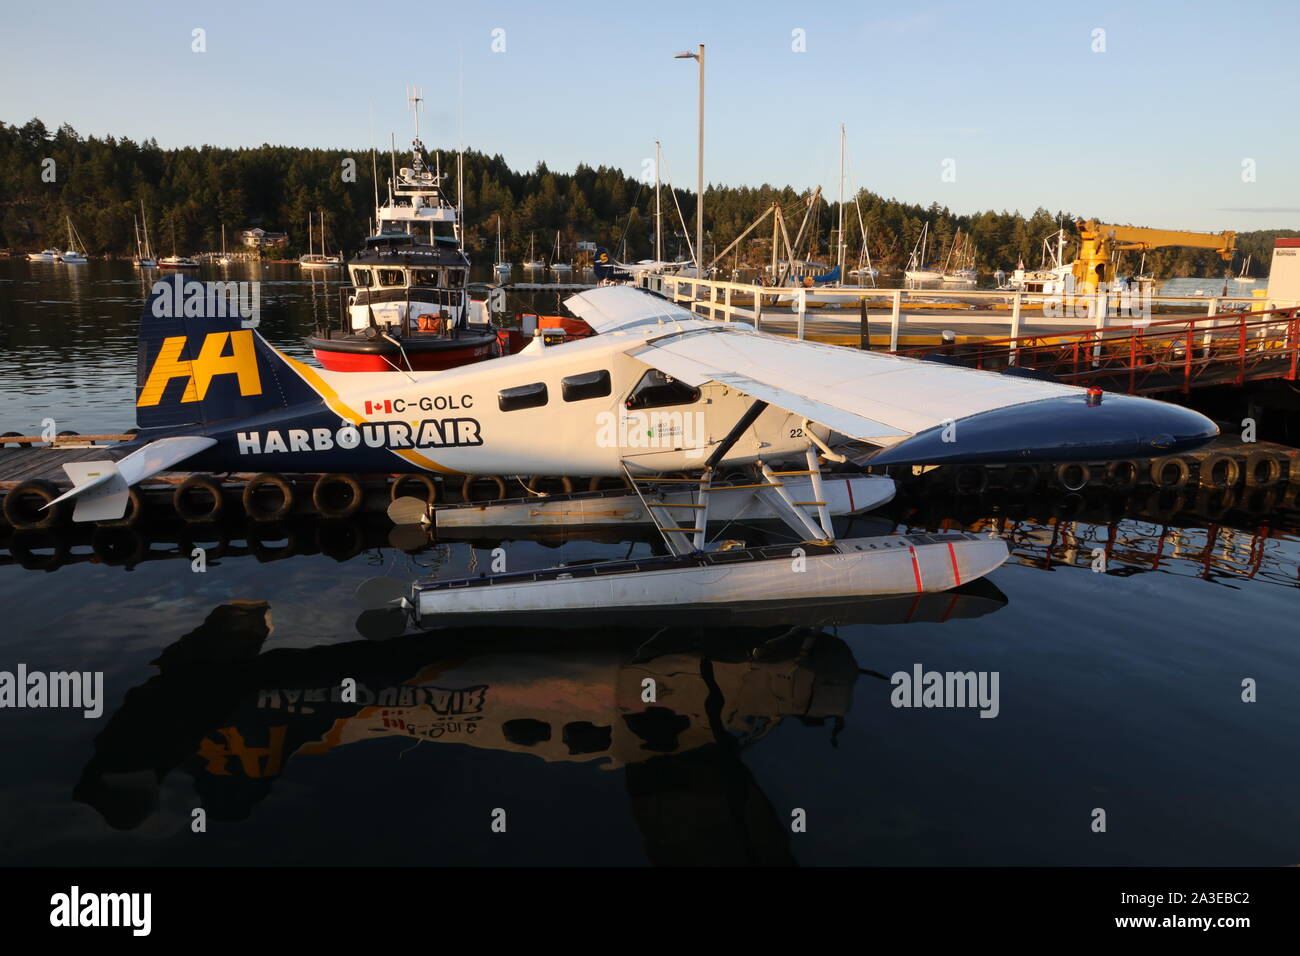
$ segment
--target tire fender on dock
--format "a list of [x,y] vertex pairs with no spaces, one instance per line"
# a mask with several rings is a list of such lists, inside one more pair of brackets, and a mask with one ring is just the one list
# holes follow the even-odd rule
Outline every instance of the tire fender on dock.
[[[312,495],[313,505],[322,517],[336,519],[352,517],[361,508],[364,498],[362,486],[356,477],[350,474],[334,473],[319,476],[313,488]],[[346,492],[346,503],[339,504],[338,498],[341,492]]]
[[399,498],[407,496],[417,497],[405,488],[412,483],[420,484],[424,490],[423,499],[426,504],[432,504],[436,502],[438,497],[438,484],[430,476],[420,473],[396,475],[390,485],[390,500],[395,501]]
[[1091,468],[1087,463],[1079,462],[1065,462],[1056,466],[1054,477],[1058,486],[1070,492],[1077,492],[1083,489],[1091,479]]
[[1220,490],[1235,487],[1241,476],[1241,468],[1236,459],[1226,454],[1214,453],[1201,460],[1198,473],[1200,487]]
[[[222,488],[219,482],[207,476],[191,475],[184,479],[175,489],[172,496],[173,509],[178,516],[187,522],[208,521],[216,520],[222,512],[224,503]],[[209,504],[206,510],[194,506],[193,499],[204,495],[208,496]]]
[[[1158,489],[1182,489],[1187,483],[1190,477],[1190,468],[1186,459],[1179,456],[1167,456],[1153,460],[1150,469],[1150,477],[1152,485]],[[1174,473],[1170,475],[1171,468]]]
[[1106,467],[1105,476],[1107,485],[1114,490],[1126,491],[1135,488],[1139,480],[1140,470],[1136,461],[1126,459],[1109,462]]
[[[504,481],[500,476],[492,475],[467,475],[462,485],[462,498],[466,501],[482,500],[493,501],[505,498],[506,485]],[[475,498],[473,492],[475,484],[481,482],[491,482],[495,484],[496,495],[486,498]]]
[[1279,457],[1271,452],[1263,450],[1254,450],[1246,457],[1243,470],[1246,487],[1260,489],[1271,488],[1281,480],[1284,471],[1283,462]]
[[3,499],[2,511],[7,522],[17,530],[32,530],[50,528],[62,523],[68,514],[67,503],[65,502],[43,511],[42,507],[60,496],[60,492],[51,482],[41,479],[34,479],[20,482]]
[[[277,474],[261,473],[250,479],[245,486],[242,495],[242,502],[246,515],[256,521],[274,521],[282,519],[292,511],[294,500],[294,493],[292,487],[284,478]],[[269,488],[274,488],[280,493],[279,505],[270,509],[258,503],[258,493]]]

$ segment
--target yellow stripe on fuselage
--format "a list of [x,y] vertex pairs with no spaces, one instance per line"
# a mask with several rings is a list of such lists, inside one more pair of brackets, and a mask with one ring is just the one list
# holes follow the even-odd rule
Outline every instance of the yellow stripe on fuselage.
[[[341,399],[336,390],[326,382],[316,369],[275,350],[272,350],[285,362],[310,386],[320,394],[329,408],[341,417],[358,427],[366,420],[357,412]],[[443,466],[415,450],[387,448],[387,450],[409,462],[432,471],[448,474],[465,474],[460,471]]]

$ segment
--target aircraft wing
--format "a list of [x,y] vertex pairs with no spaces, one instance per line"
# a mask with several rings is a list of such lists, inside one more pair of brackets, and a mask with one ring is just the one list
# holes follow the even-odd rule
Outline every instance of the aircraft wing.
[[635,328],[662,323],[663,332],[629,348],[629,355],[693,386],[714,380],[847,435],[883,447],[869,457],[870,464],[1094,460],[1159,455],[1200,446],[1219,434],[1215,424],[1195,411],[1149,399],[1107,393],[1100,404],[1088,405],[1086,389],[922,360],[801,341],[754,332],[744,326],[702,320],[686,310],[639,290],[622,287],[591,290],[569,299],[569,308],[594,325],[588,311],[615,328]]

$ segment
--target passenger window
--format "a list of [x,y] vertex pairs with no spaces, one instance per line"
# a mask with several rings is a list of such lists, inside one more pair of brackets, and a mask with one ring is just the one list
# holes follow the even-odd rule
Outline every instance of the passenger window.
[[535,383],[499,390],[499,407],[502,412],[543,406],[548,402],[547,386],[543,383]]
[[676,405],[690,404],[699,400],[701,394],[699,389],[685,384],[656,369],[650,369],[642,377],[625,402],[627,409],[645,409]]
[[379,270],[378,275],[379,283],[384,286],[402,286],[405,284],[402,270]]
[[562,379],[562,396],[564,401],[570,402],[607,396],[611,393],[611,381],[609,372],[605,370],[591,372],[569,376]]
[[359,268],[354,271],[355,285],[360,288],[365,288],[370,286],[372,282],[372,275],[369,269]]

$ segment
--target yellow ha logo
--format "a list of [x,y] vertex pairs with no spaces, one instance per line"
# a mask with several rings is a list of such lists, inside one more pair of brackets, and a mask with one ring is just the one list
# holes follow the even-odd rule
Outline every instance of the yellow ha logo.
[[177,378],[186,379],[186,385],[180,403],[203,401],[214,376],[232,374],[237,376],[240,395],[246,397],[262,394],[252,330],[239,330],[206,334],[197,359],[185,359],[180,356],[187,341],[185,336],[168,337],[164,341],[137,402],[138,407],[158,405],[170,381]]

